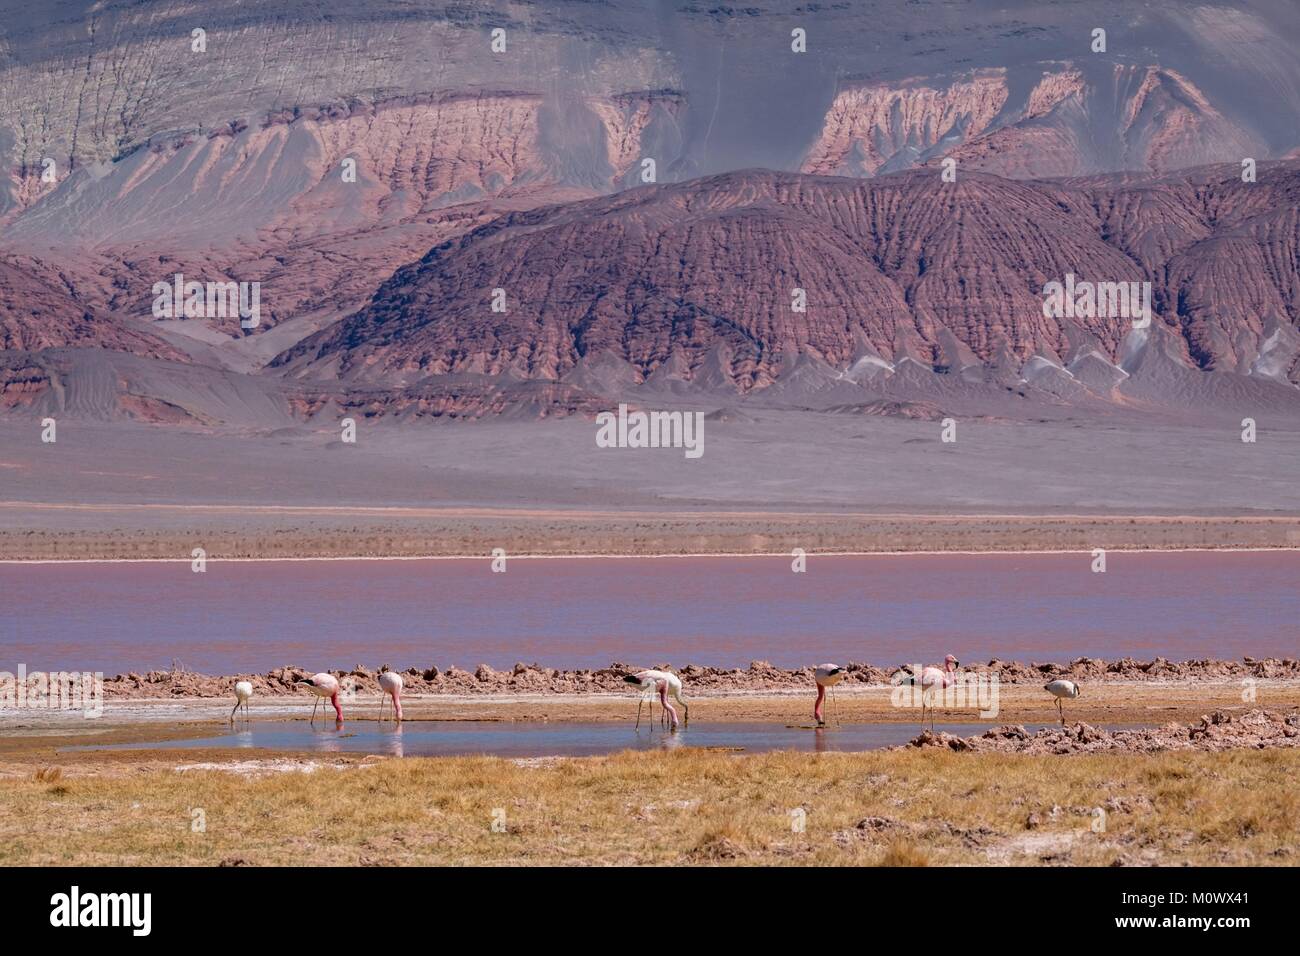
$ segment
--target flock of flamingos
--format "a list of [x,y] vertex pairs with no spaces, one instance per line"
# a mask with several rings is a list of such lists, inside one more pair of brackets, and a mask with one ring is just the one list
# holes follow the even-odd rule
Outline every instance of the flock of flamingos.
[[[638,703],[636,726],[639,730],[642,707],[649,698],[652,721],[654,696],[658,696],[661,706],[661,720],[675,733],[679,724],[677,710],[669,700],[669,694],[682,706],[682,726],[689,722],[689,706],[683,695],[683,686],[679,677],[669,671],[648,669],[625,675],[624,681],[639,688],[641,693]],[[936,691],[952,685],[960,662],[949,653],[942,668],[933,665],[922,668],[919,674],[905,677],[905,683],[922,688],[922,728],[925,720],[926,699]],[[342,723],[343,715],[339,701],[340,681],[330,673],[322,672],[298,681],[315,695],[312,717],[313,722],[322,700],[328,700],[335,709],[337,722]],[[840,682],[845,676],[845,668],[828,663],[815,667],[814,676],[817,689],[814,716],[818,727],[826,726],[823,711],[827,690]],[[386,668],[378,676],[381,693],[380,721],[387,701],[391,697],[395,721],[402,721],[401,697],[403,682],[401,675]],[[1078,683],[1065,679],[1056,679],[1043,686],[1055,699],[1062,724],[1065,723],[1062,700],[1080,697],[1080,689]],[[232,723],[242,707],[247,720],[249,701],[253,695],[253,685],[247,681],[239,681],[233,686],[236,702],[230,718]],[[933,709],[931,705],[931,724],[933,728]]]

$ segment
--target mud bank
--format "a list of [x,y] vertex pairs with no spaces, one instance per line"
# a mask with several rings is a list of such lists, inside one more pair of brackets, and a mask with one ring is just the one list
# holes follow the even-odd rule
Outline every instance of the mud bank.
[[960,737],[950,733],[926,731],[902,748],[938,748],[961,752],[994,752],[1038,755],[1059,754],[1085,754],[1111,752],[1146,753],[1174,750],[1194,750],[1212,752],[1244,748],[1300,748],[1300,713],[1285,714],[1257,709],[1235,716],[1216,711],[1190,726],[1172,723],[1156,728],[1108,731],[1080,721],[1063,728],[1044,729],[1032,734],[1020,725],[1004,725],[970,737]]
[[[760,660],[744,668],[727,669],[688,664],[678,669],[663,663],[612,663],[606,668],[590,670],[562,670],[522,662],[505,671],[480,664],[473,672],[459,668],[409,667],[401,671],[406,693],[414,695],[464,694],[584,694],[626,691],[623,675],[651,666],[676,670],[689,690],[714,692],[775,690],[811,687],[813,668],[782,669]],[[1257,659],[1246,657],[1239,661],[1209,659],[1175,662],[1160,658],[1146,662],[1127,658],[1110,661],[1081,657],[1066,664],[993,661],[963,668],[964,672],[995,676],[1003,684],[1031,684],[1064,677],[1083,682],[1167,682],[1300,679],[1300,661],[1293,659]],[[229,696],[236,680],[249,680],[257,696],[307,695],[295,682],[313,672],[299,666],[285,666],[263,674],[212,676],[182,670],[119,674],[103,682],[106,699],[190,698]],[[888,686],[899,671],[911,671],[912,663],[887,668],[864,663],[848,663],[844,686]],[[358,665],[354,669],[330,672],[359,693],[378,693],[378,670]]]

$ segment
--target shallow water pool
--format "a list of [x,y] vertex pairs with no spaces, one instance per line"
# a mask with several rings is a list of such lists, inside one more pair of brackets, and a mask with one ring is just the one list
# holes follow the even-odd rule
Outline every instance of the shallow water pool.
[[[920,732],[915,723],[860,723],[816,729],[810,726],[752,722],[695,723],[672,734],[657,726],[635,730],[630,723],[598,722],[577,723],[458,721],[416,721],[406,721],[400,728],[359,721],[345,723],[340,730],[330,724],[274,721],[255,722],[212,736],[182,740],[64,748],[68,750],[106,749],[125,750],[185,750],[218,748],[378,754],[397,756],[440,756],[484,754],[504,757],[587,756],[623,751],[685,748],[716,749],[750,753],[786,750],[823,752],[868,750],[907,743]],[[976,735],[995,724],[937,724],[935,729],[962,736]],[[1052,725],[1025,724],[1030,732]]]

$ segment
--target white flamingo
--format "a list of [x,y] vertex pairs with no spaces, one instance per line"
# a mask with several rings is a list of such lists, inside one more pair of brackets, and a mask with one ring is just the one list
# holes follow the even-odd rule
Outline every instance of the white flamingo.
[[236,700],[235,706],[231,713],[230,722],[233,723],[235,718],[235,714],[243,707],[246,719],[248,714],[248,702],[253,694],[253,685],[248,681],[237,681],[234,686],[234,693]]
[[[956,668],[961,664],[954,655],[947,654],[942,669],[932,665],[922,668],[920,675],[914,675],[905,679],[903,683],[921,687],[922,715],[921,725],[924,730],[927,700],[935,688],[942,690],[956,682]],[[933,730],[933,709],[931,705],[931,727]]]
[[1044,689],[1050,693],[1056,698],[1062,726],[1065,725],[1062,700],[1066,698],[1071,699],[1078,698],[1081,692],[1078,683],[1065,679],[1056,679],[1044,685]]
[[343,717],[338,700],[340,685],[338,679],[331,674],[323,672],[316,674],[309,678],[302,678],[296,683],[308,685],[308,689],[315,695],[316,699],[311,720],[313,723],[317,708],[320,704],[322,699],[329,699],[335,709],[338,722],[342,723]]
[[645,702],[644,692],[652,692],[650,699],[651,719],[653,714],[653,691],[657,692],[662,706],[661,723],[665,714],[670,718],[672,730],[676,730],[678,723],[676,711],[668,701],[667,696],[669,692],[683,706],[683,727],[689,724],[689,707],[682,693],[682,682],[678,676],[667,671],[648,669],[624,677],[625,682],[639,686],[644,695],[639,699],[636,727],[638,730],[642,706]]
[[391,696],[395,711],[395,720],[400,723],[403,719],[400,698],[403,685],[403,680],[400,674],[385,669],[379,674],[378,681],[381,692],[381,709],[379,719],[383,720],[384,706],[387,698]]
[[832,687],[843,679],[845,675],[844,669],[834,664],[826,663],[815,668],[814,676],[817,687],[817,696],[814,711],[814,715],[819,727],[826,726],[822,714],[822,710],[827,688]]

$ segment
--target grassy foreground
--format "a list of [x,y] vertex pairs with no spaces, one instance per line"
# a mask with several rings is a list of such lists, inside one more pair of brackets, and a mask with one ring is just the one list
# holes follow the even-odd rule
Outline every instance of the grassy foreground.
[[[853,864],[886,865],[1001,864],[1294,864],[1299,860],[1300,750],[1055,757],[919,752],[736,755],[698,750],[595,758],[516,761],[497,758],[341,759],[310,772],[270,772],[250,777],[224,770],[177,771],[151,762],[86,777],[48,768],[0,778],[0,865],[61,864],[371,864]],[[262,760],[263,767],[311,764],[306,757]]]

